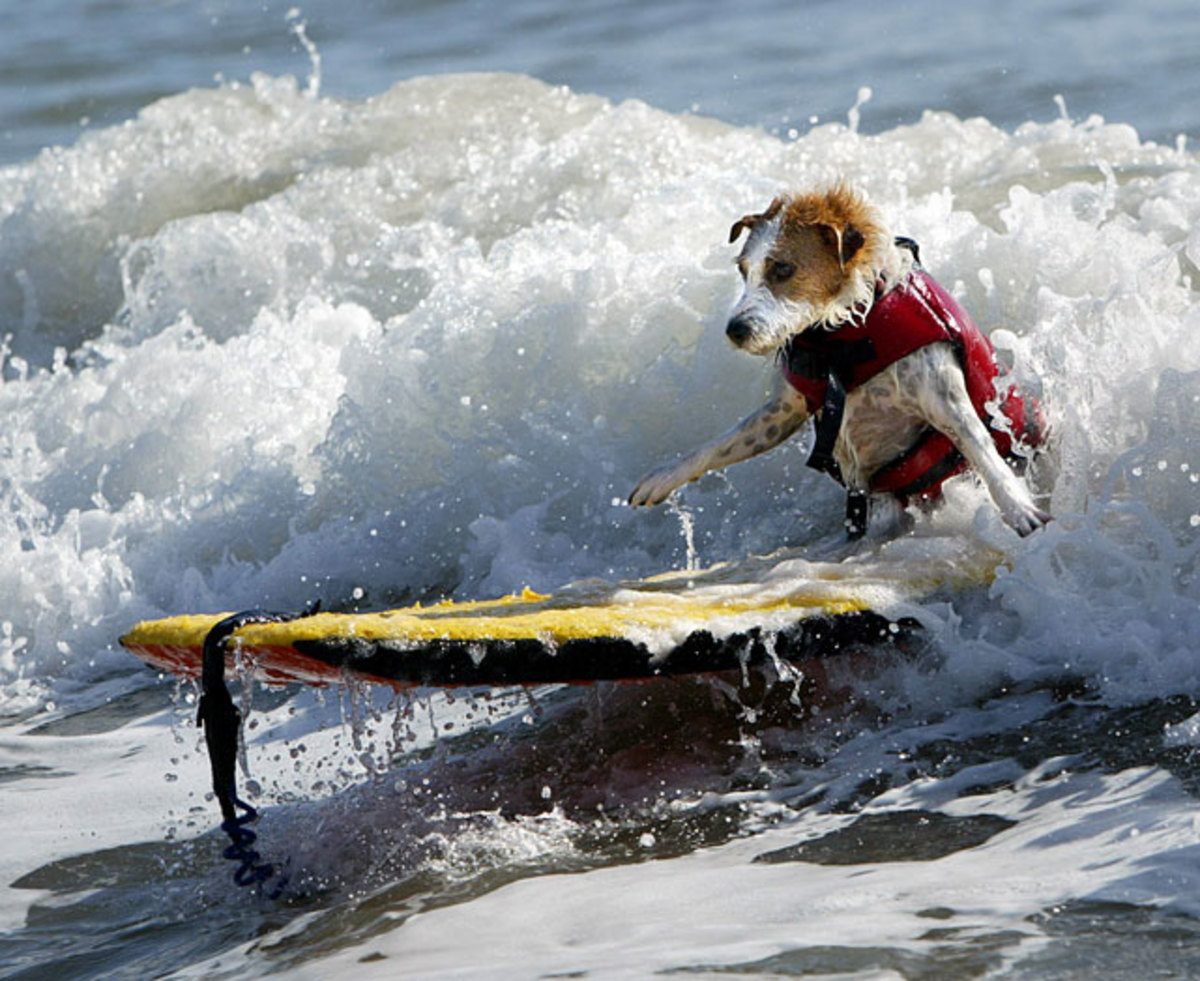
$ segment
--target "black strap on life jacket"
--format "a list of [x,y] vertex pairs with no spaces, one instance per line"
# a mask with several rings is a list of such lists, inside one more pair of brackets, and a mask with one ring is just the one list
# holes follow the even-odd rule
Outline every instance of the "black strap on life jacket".
[[[223,852],[226,858],[240,863],[233,879],[239,887],[263,883],[277,873],[273,865],[264,862],[253,846],[258,836],[246,826],[258,817],[255,807],[237,797],[236,771],[241,714],[234,704],[224,680],[226,643],[239,628],[252,623],[285,622],[316,613],[319,605],[314,604],[300,613],[271,613],[259,610],[245,611],[225,618],[212,627],[203,643],[201,690],[196,723],[203,727],[208,751],[214,792],[221,810],[223,820],[221,826],[233,843]],[[276,895],[286,884],[281,881],[277,886]]]
[[826,473],[839,483],[845,484],[840,466],[833,454],[844,414],[846,397],[846,388],[839,373],[831,370],[826,379],[825,398],[814,422],[814,443],[806,464],[810,468]]
[[[823,381],[825,385],[824,400],[814,419],[814,444],[805,465],[826,474],[845,486],[843,474],[834,454],[844,415],[848,388],[856,365],[873,360],[876,356],[875,348],[869,337],[850,343],[827,340],[832,335],[821,335],[802,346],[790,343],[786,353],[789,371],[796,375]],[[867,523],[867,494],[861,490],[848,488],[845,524],[849,538],[858,538],[865,534]]]
[[804,346],[794,342],[789,344],[786,353],[788,368],[792,374],[823,382],[825,386],[824,399],[814,418],[814,444],[806,465],[831,476],[840,483],[844,483],[840,468],[833,454],[843,419],[847,394],[855,366],[875,359],[876,355],[874,344],[868,337],[849,343],[833,340],[835,331],[806,338]]

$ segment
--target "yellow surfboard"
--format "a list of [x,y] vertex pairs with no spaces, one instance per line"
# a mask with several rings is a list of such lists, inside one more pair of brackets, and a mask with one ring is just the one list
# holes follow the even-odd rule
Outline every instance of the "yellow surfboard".
[[[281,622],[251,623],[237,630],[227,648],[244,669],[268,681],[325,684],[355,676],[398,686],[506,685],[629,679],[730,670],[767,655],[793,661],[828,655],[847,646],[886,642],[912,632],[917,604],[937,592],[987,584],[1002,556],[963,538],[912,536],[862,549],[841,559],[817,561],[796,550],[627,582],[582,581],[547,596],[530,591],[490,601],[448,602],[368,613],[318,613]],[[198,676],[205,635],[229,613],[179,616],[139,623],[120,640],[127,649],[152,665],[181,675]]]

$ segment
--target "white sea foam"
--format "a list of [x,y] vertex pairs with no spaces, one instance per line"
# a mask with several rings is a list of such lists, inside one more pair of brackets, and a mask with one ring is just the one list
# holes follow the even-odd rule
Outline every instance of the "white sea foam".
[[[853,177],[902,231],[920,240],[928,267],[962,298],[1047,401],[1062,461],[1049,498],[1060,521],[1019,549],[995,593],[1010,622],[988,665],[1040,670],[1048,656],[1119,686],[1191,683],[1183,652],[1195,638],[1195,445],[1200,337],[1194,287],[1200,180],[1193,157],[1139,142],[1130,127],[1064,119],[1007,132],[932,112],[917,124],[872,137],[829,123],[790,143],[700,118],[670,116],[633,101],[616,105],[512,75],[415,79],[361,104],[311,97],[288,78],[186,93],[148,107],[138,119],[0,173],[1,312],[10,338],[1,397],[5,414],[0,578],[8,601],[0,666],[14,699],[21,684],[87,679],[130,663],[111,641],[133,618],[180,610],[404,598],[432,594],[493,595],[526,585],[545,590],[577,577],[643,574],[686,562],[688,547],[673,516],[615,506],[645,466],[709,436],[757,404],[770,369],[726,347],[718,327],[736,286],[722,234],[730,219],[785,187]],[[837,524],[837,493],[790,448],[684,491],[702,562],[812,539]]]

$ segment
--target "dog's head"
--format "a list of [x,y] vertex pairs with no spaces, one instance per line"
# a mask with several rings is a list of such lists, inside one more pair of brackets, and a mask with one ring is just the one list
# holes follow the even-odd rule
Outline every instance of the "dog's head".
[[811,327],[832,328],[867,312],[874,298],[877,279],[895,262],[895,248],[873,209],[849,187],[841,184],[827,191],[776,197],[763,213],[744,216],[734,224],[729,235],[731,244],[746,230],[750,233],[736,262],[746,285],[742,296],[731,313],[726,332],[733,343],[752,354],[770,354],[784,345],[792,336]]

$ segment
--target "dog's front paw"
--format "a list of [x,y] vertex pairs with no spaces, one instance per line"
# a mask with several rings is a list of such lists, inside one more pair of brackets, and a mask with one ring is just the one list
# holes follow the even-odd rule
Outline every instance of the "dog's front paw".
[[1038,508],[1031,502],[1027,502],[1005,509],[1004,516],[1006,523],[1016,531],[1020,536],[1025,537],[1052,520],[1052,515]]
[[691,471],[682,464],[668,464],[656,468],[642,477],[628,498],[628,503],[635,507],[650,507],[661,503],[668,498],[673,491],[693,478]]

